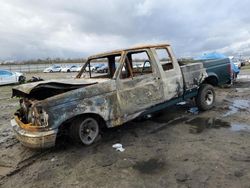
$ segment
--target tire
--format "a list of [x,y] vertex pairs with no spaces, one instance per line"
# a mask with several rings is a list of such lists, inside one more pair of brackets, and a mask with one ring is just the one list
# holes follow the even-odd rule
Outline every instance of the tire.
[[67,71],[68,72],[70,72],[69,68]]
[[95,142],[99,134],[100,130],[100,126],[98,120],[92,117],[81,117],[83,118],[76,119],[72,124],[70,130],[70,135],[73,140],[78,143],[85,145],[90,145]]
[[196,104],[199,109],[199,110],[204,111],[211,109],[214,105],[215,99],[215,92],[213,86],[212,86],[208,84],[205,84],[201,85],[201,86],[198,91],[198,95],[196,97]]
[[52,73],[54,71],[51,70],[48,72]]

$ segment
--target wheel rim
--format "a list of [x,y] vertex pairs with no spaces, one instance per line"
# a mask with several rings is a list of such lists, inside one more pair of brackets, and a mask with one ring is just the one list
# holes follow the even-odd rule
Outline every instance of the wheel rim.
[[208,90],[206,96],[205,97],[205,101],[207,105],[211,105],[213,103],[214,97],[213,92],[210,90]]
[[91,118],[86,118],[81,124],[79,129],[79,133],[81,141],[86,145],[88,145],[92,144],[95,140],[99,133],[99,128],[98,123],[95,119]]

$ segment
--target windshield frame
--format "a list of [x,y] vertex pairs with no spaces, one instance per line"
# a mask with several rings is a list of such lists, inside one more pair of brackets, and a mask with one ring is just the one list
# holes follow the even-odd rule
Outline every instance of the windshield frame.
[[[76,78],[81,78],[83,74],[84,73],[89,74],[89,79],[95,79],[99,77],[92,77],[92,72],[90,71],[85,71],[88,65],[90,70],[92,60],[96,60],[100,59],[107,58],[107,63],[109,71],[110,72],[106,75],[110,75],[106,78],[111,79],[116,79],[120,68],[123,61],[125,52],[123,50],[122,52],[109,54],[104,54],[100,56],[90,57],[86,60],[81,69],[77,75]],[[115,70],[111,78],[110,71],[111,69],[110,64],[112,63],[116,64],[114,66],[118,65],[119,66],[115,67]],[[115,59],[116,57],[120,57],[118,61],[116,63]],[[115,58],[113,60],[115,61],[111,62],[110,61],[111,58]]]

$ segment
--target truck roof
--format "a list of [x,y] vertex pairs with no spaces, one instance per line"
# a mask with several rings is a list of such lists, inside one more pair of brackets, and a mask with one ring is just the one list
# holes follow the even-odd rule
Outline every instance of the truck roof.
[[159,48],[163,47],[170,46],[169,44],[151,44],[147,45],[141,45],[129,48],[124,49],[116,50],[111,51],[97,54],[89,56],[90,57],[87,59],[92,59],[96,58],[105,57],[109,55],[112,55],[119,54],[125,51],[136,50],[138,50],[148,48]]

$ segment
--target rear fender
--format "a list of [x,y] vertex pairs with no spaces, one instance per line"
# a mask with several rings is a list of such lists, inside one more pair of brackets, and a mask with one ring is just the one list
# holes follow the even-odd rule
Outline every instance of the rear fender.
[[203,83],[207,83],[213,85],[213,86],[217,86],[218,84],[218,80],[219,80],[217,75],[215,73],[212,73],[208,74],[208,75],[205,79]]

